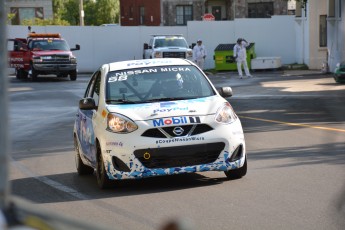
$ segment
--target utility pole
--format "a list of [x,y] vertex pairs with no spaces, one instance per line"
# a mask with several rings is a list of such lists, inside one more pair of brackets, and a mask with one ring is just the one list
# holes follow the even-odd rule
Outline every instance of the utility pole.
[[80,14],[80,26],[84,26],[84,15],[83,4],[83,0],[80,0],[79,4]]
[[0,212],[5,209],[8,205],[9,193],[9,165],[9,146],[8,123],[8,105],[7,86],[8,82],[7,63],[7,34],[6,29],[7,19],[7,15],[5,11],[5,0],[0,0]]

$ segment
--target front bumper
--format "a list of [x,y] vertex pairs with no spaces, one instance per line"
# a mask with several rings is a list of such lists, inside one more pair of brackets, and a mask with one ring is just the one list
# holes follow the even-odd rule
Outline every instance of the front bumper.
[[[217,128],[195,136],[162,139],[164,138],[137,137],[133,139],[135,143],[131,143],[130,138],[125,135],[117,135],[112,133],[106,137],[100,139],[100,143],[106,170],[109,178],[114,180],[142,178],[167,175],[209,171],[226,171],[239,168],[243,166],[245,159],[245,143],[241,125],[239,120],[229,125],[220,125],[219,123]],[[237,157],[233,158],[234,152],[238,153]]]
[[65,64],[67,63],[61,64],[54,64],[48,63],[50,64],[34,63],[33,66],[35,70],[40,72],[41,73],[53,74],[56,73],[67,73],[72,71],[76,71],[77,67],[77,64]]

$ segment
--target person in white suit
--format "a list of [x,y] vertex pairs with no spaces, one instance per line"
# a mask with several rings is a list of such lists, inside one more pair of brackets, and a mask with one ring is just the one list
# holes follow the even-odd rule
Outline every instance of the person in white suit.
[[205,47],[202,43],[202,40],[198,38],[197,43],[193,48],[193,59],[195,63],[199,66],[199,68],[203,70],[204,68],[204,64],[207,53]]
[[246,40],[242,38],[238,38],[237,42],[233,49],[233,55],[236,60],[237,64],[238,73],[240,78],[242,79],[243,78],[242,69],[242,64],[247,77],[252,77],[252,76],[249,71],[247,62],[246,47],[250,45],[249,44]]

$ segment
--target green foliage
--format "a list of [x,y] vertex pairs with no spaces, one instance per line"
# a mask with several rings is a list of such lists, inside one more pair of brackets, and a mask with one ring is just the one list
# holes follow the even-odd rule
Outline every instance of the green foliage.
[[35,25],[40,26],[55,25],[68,26],[70,25],[68,21],[63,20],[59,19],[42,19],[37,18],[33,19],[26,19],[20,24],[30,26]]
[[[118,23],[119,19],[119,0],[83,0],[84,18],[84,25],[98,25],[110,23]],[[80,25],[79,4],[80,0],[53,0],[53,4],[54,18],[57,19],[61,19],[67,21],[72,25]]]
[[7,13],[7,23],[9,23],[13,18],[14,16],[15,18],[15,14],[13,14],[9,13],[8,15]]
[[62,19],[67,21],[72,25],[78,25],[80,24],[79,17],[79,0],[63,0],[64,2],[63,6],[63,10],[61,10],[61,17]]

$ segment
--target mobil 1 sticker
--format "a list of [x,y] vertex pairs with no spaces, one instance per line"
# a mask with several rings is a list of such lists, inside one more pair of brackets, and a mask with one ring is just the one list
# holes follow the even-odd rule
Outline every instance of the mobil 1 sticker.
[[173,117],[156,119],[152,120],[154,128],[155,127],[161,127],[173,125],[179,125],[192,124],[196,124],[201,123],[200,118],[199,116],[182,116],[178,117]]

